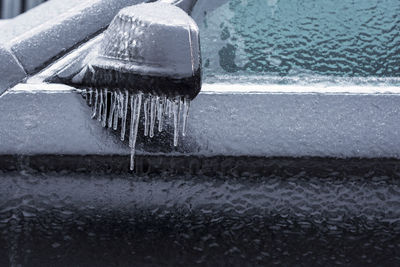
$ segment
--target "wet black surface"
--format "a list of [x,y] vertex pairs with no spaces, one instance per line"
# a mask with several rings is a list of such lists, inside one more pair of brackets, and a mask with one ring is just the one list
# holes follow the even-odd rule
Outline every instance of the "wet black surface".
[[[376,167],[365,168],[361,178],[354,170],[347,173],[342,169],[330,169],[321,162],[320,176],[310,176],[311,171],[297,171],[282,159],[281,169],[288,169],[287,175],[276,172],[251,177],[245,173],[240,177],[235,177],[231,174],[210,176],[202,174],[174,174],[170,172],[133,174],[125,173],[116,174],[84,173],[65,171],[40,173],[28,168],[0,174],[0,266],[6,266],[236,266],[264,266],[268,265],[289,266],[341,265],[354,266],[398,266],[400,261],[400,181],[395,167],[391,171]],[[396,166],[395,162],[385,162],[389,166]]]

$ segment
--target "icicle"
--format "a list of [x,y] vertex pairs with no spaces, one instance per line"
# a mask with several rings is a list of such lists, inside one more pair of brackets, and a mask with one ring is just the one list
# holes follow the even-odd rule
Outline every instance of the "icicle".
[[89,88],[89,106],[92,106],[92,101],[93,93],[93,89],[91,88]]
[[113,125],[114,111],[115,113],[116,100],[113,96],[115,95],[113,93],[110,98],[110,110],[108,120],[108,128],[111,128]]
[[95,118],[97,114],[98,100],[98,89],[96,89],[95,93],[95,97],[93,111],[91,117],[93,119]]
[[162,115],[167,116],[168,114],[168,101],[165,97],[164,99],[164,104],[163,102],[164,109],[163,107],[164,111],[164,114]]
[[[133,109],[133,95],[131,98],[131,114],[132,114],[134,114],[135,118],[133,118],[133,115],[131,117],[131,127],[130,142],[132,139],[132,144],[130,144],[131,149],[130,162],[130,170],[134,170],[134,162],[135,150],[137,135],[139,122],[140,118],[140,114],[142,98],[142,94],[140,92],[139,94],[135,96],[135,104]],[[133,123],[134,125],[133,127],[132,125]]]
[[81,92],[82,95],[85,99],[87,105],[89,105],[89,89],[87,88]]
[[148,136],[149,126],[149,103],[150,97],[148,96],[146,96],[144,102],[144,114],[145,118],[144,129],[144,136]]
[[125,98],[122,96],[121,100],[123,108],[122,122],[121,131],[121,141],[124,141],[125,137],[126,128],[127,112],[128,108],[129,94],[128,90],[125,90]]
[[135,117],[136,117],[135,114],[136,110],[134,106],[134,102],[136,102],[135,96],[133,94],[130,98],[131,116],[130,126],[129,143],[129,147],[131,148],[130,159],[130,170],[132,171],[134,168],[134,160],[135,148],[133,144],[134,144],[134,135]]
[[[98,119],[103,127],[113,128],[115,131],[118,127],[120,117],[121,119],[121,132],[120,139],[124,141],[127,129],[128,112],[129,106],[131,110],[129,134],[129,146],[131,150],[130,161],[130,169],[134,170],[134,159],[136,142],[140,120],[140,114],[143,101],[144,123],[144,136],[154,137],[154,129],[157,120],[159,133],[163,130],[163,122],[167,116],[171,118],[173,115],[174,135],[173,144],[177,147],[179,138],[180,131],[182,131],[182,136],[186,136],[190,104],[190,99],[178,97],[173,98],[154,96],[148,94],[144,95],[141,93],[134,95],[127,90],[123,92],[117,90],[109,92],[107,88],[101,89],[95,89],[91,88],[87,90],[88,97],[87,101],[91,102],[92,112],[91,117]],[[108,97],[110,97],[110,107],[108,111]]]
[[164,114],[162,115],[167,116],[168,114],[168,100],[165,96],[164,98],[164,104],[163,102],[164,108]]
[[117,130],[118,126],[118,121],[119,115],[118,117],[119,109],[119,104],[118,102],[119,98],[119,94],[116,92],[114,92],[115,103],[117,104],[115,108],[116,108],[114,112],[113,130]]
[[130,124],[129,141],[129,147],[132,148],[133,146],[134,126],[136,116],[135,114],[136,110],[134,105],[135,99],[135,95],[131,95],[130,100],[131,117]]
[[181,102],[180,97],[176,97],[176,98],[173,104],[174,125],[174,146],[177,146],[178,144],[179,127],[180,121],[180,112]]
[[102,111],[104,108],[103,94],[103,90],[101,88],[100,91],[100,100],[98,112],[98,121],[101,122],[102,118]]
[[174,108],[175,100],[173,99],[171,100],[170,109],[170,117],[173,117]]
[[170,100],[168,99],[166,99],[165,106],[165,116],[168,116],[169,118],[170,113],[169,115]]
[[154,95],[151,100],[150,117],[150,135],[148,135],[152,138],[154,135],[154,129],[156,117],[156,101],[158,101],[158,97],[154,97]]
[[103,112],[102,123],[102,127],[106,127],[107,119],[107,109],[108,109],[107,105],[108,99],[107,100],[108,93],[108,89],[106,89],[108,88],[104,89],[104,103]]
[[123,118],[124,107],[123,94],[120,90],[118,93],[118,104],[119,102],[118,108],[119,106],[118,112],[118,116],[119,118]]
[[184,98],[184,102],[183,117],[182,135],[182,136],[186,136],[187,124],[188,114],[189,116],[190,100],[188,98]]
[[171,118],[171,107],[172,105],[171,100],[167,99],[167,107],[166,111],[168,118]]
[[165,101],[163,100],[166,98],[162,98],[158,103],[157,101],[158,108],[157,106],[157,111],[158,127],[158,131],[161,132],[162,132],[163,126],[163,110]]

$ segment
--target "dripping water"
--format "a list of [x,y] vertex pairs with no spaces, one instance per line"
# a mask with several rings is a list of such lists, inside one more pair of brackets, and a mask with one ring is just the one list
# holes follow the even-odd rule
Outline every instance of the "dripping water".
[[[120,129],[120,139],[124,142],[128,126],[130,154],[130,169],[134,170],[134,160],[136,143],[141,115],[143,109],[144,117],[143,123],[144,129],[144,136],[154,137],[154,133],[157,122],[158,124],[158,131],[162,132],[164,128],[164,124],[168,122],[172,124],[174,128],[173,142],[174,146],[178,145],[179,134],[185,137],[186,133],[190,103],[189,99],[181,97],[154,96],[150,94],[136,93],[130,93],[126,88],[123,92],[118,90],[110,92],[107,88],[101,89],[88,88],[87,91],[88,102],[92,109],[91,117],[98,120],[103,127],[107,127],[114,130]],[[130,118],[127,117],[130,112]]]

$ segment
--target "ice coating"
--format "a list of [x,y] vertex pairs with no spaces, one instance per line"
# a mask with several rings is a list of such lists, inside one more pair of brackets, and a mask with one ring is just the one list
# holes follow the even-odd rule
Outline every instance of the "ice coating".
[[152,138],[154,135],[154,127],[155,123],[156,109],[155,111],[156,105],[156,101],[158,101],[158,97],[154,97],[151,99],[150,114],[150,132],[149,136]]
[[134,160],[136,141],[140,116],[140,112],[142,99],[142,94],[138,94],[136,95],[132,95],[130,99],[131,113],[131,125],[129,145],[131,149],[130,162],[130,170],[134,170]]
[[108,28],[104,33],[102,40],[92,52],[88,54],[79,70],[61,82],[85,87],[106,88],[110,90],[118,90],[125,87],[131,93],[141,92],[147,94],[165,95],[169,97],[182,96],[192,99],[199,93],[201,86],[201,57],[199,39],[199,30],[193,19],[178,7],[168,4],[156,2],[136,5],[122,9],[113,20]]
[[169,4],[156,2],[137,5],[122,9],[113,20],[104,34],[103,40],[85,59],[81,69],[70,77],[70,83],[81,88],[87,88],[87,104],[92,107],[92,118],[97,119],[105,127],[120,131],[120,140],[124,141],[128,132],[131,151],[131,169],[134,169],[134,160],[136,140],[138,133],[141,112],[143,112],[143,136],[155,137],[157,131],[162,132],[167,117],[170,121],[174,128],[173,146],[178,146],[179,134],[185,135],[186,130],[189,102],[199,93],[201,86],[201,59],[198,27],[192,18],[178,7]]
[[[128,125],[129,135],[129,146],[131,150],[130,170],[134,170],[134,160],[136,141],[138,133],[139,124],[141,119],[141,112],[143,112],[143,121],[144,131],[143,135],[151,138],[156,137],[154,129],[158,129],[158,132],[162,132],[165,124],[173,124],[174,128],[174,133],[173,140],[174,146],[178,145],[179,134],[185,137],[190,104],[190,99],[183,97],[179,97],[170,98],[170,97],[139,93],[131,93],[127,90],[117,92],[106,89],[96,89],[88,88],[86,94],[87,98],[87,102],[92,109],[91,117],[98,120],[102,126],[115,130],[120,130],[121,134],[120,139],[124,142],[126,133],[126,128]],[[130,118],[128,118],[128,110],[130,114]],[[183,123],[182,128],[181,125],[181,120]],[[159,126],[156,128],[157,122]]]
[[121,131],[121,141],[124,141],[125,137],[126,127],[126,120],[128,108],[129,92],[126,90],[125,89],[124,95],[121,96],[121,101],[122,115],[121,120],[122,118]]
[[180,78],[189,77],[193,76],[195,71],[200,68],[198,28],[194,20],[181,9],[171,5],[162,3],[151,3],[149,4],[141,4],[132,6],[122,9],[114,19],[105,33],[105,37],[99,50],[98,63],[135,72],[144,73],[157,76],[168,76]]
[[181,105],[181,101],[180,97],[176,97],[173,102],[172,105],[173,105],[173,109],[174,127],[174,146],[177,146],[178,142],[179,129],[180,121],[180,117],[181,111],[180,113]]
[[146,98],[144,101],[144,108],[143,106],[144,112],[144,136],[148,136],[149,122],[149,103],[150,99]]
[[164,108],[166,101],[166,97],[162,97],[158,103],[157,101],[157,119],[159,124],[158,125],[158,131],[161,132],[162,132],[163,128],[162,126],[163,122],[164,110],[165,110]]
[[[155,3],[147,3],[135,5],[124,8],[120,11],[118,15],[122,18],[127,20],[131,19],[131,15],[134,13],[137,19],[144,22],[147,21],[157,22],[159,24],[171,26],[185,26],[189,21],[191,24],[195,24],[192,18],[188,16],[186,12],[182,10],[182,9],[168,3],[157,2]],[[151,10],[151,12],[148,11]]]
[[182,136],[186,136],[187,124],[187,119],[189,114],[190,102],[186,97],[184,100],[183,117],[182,135]]

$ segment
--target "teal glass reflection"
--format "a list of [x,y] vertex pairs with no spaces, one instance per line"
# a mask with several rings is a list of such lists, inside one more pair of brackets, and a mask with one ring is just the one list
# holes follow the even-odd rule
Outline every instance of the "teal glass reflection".
[[219,6],[210,10],[204,9],[200,11],[195,9],[193,14],[199,25],[201,34],[204,73],[206,78],[221,75],[265,75],[286,77],[304,75],[313,75],[351,77],[400,77],[400,0],[250,0],[233,0],[227,1],[215,0]]

